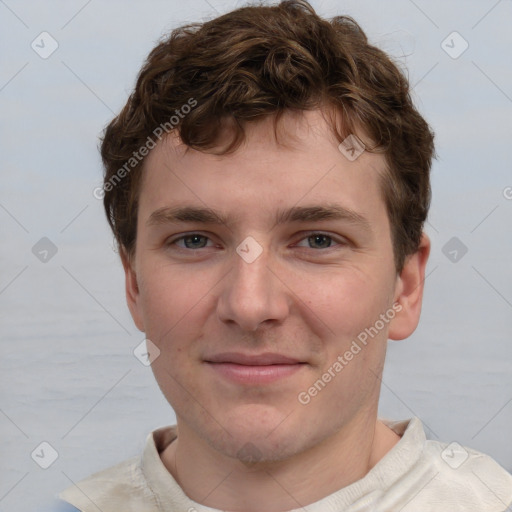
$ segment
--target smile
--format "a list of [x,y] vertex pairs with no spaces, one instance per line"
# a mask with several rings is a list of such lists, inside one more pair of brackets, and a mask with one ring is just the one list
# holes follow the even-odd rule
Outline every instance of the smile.
[[224,378],[240,384],[255,385],[268,384],[288,377],[303,369],[306,363],[290,357],[278,354],[268,354],[253,355],[234,353],[226,353],[216,355],[205,360],[206,364],[217,374]]

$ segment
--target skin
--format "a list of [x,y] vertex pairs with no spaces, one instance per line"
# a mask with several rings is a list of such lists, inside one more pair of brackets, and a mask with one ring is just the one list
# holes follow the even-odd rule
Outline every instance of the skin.
[[[338,144],[320,110],[284,115],[277,142],[269,119],[248,125],[246,142],[233,154],[221,156],[186,149],[177,136],[169,137],[152,150],[146,159],[139,206],[135,255],[131,259],[121,252],[126,278],[127,301],[136,326],[161,350],[152,367],[159,386],[176,413],[179,437],[161,453],[162,462],[190,498],[215,509],[250,512],[281,512],[310,504],[360,479],[399,441],[399,437],[376,418],[387,339],[403,339],[415,331],[420,315],[425,269],[431,246],[425,234],[416,253],[408,257],[400,274],[395,269],[389,221],[377,178],[385,169],[384,156],[365,152],[352,163],[338,149]],[[243,384],[227,379],[205,361],[222,352],[277,353],[296,358],[303,363],[294,374],[268,384]],[[353,340],[398,302],[402,309],[305,406],[297,399],[300,392],[307,391],[350,347]],[[275,224],[276,211],[297,206],[322,206],[334,204],[350,209],[366,219],[369,229],[343,218]],[[226,225],[183,221],[147,226],[147,220],[156,209],[172,206],[207,207],[233,218]],[[248,235],[256,239],[263,253],[252,263],[245,262],[235,250]],[[309,238],[316,232],[332,238]],[[178,237],[197,233],[202,236],[182,239]]]

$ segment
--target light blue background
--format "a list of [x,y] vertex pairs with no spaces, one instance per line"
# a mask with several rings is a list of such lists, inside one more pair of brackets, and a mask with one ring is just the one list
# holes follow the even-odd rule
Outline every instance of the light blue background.
[[[139,453],[149,430],[174,422],[174,414],[159,391],[151,373],[131,353],[144,337],[134,326],[125,305],[123,275],[101,205],[91,192],[102,183],[97,135],[126,101],[141,63],[158,38],[175,26],[212,17],[237,6],[229,0],[152,1],[54,1],[0,0],[0,125],[1,173],[0,204],[1,248],[0,258],[1,384],[0,417],[0,511],[31,512],[63,488],[93,472]],[[433,203],[427,231],[433,242],[421,325],[409,340],[390,343],[382,391],[381,416],[397,419],[419,416],[427,426],[430,438],[458,442],[489,454],[512,471],[512,200],[507,200],[503,191],[512,186],[512,1],[464,0],[316,1],[312,4],[322,16],[350,14],[364,27],[372,41],[407,65],[417,104],[436,132],[439,158],[433,166]],[[46,471],[37,466],[29,454],[44,440],[58,451],[58,459]],[[58,41],[58,50],[44,61],[31,49],[31,42],[44,30]],[[451,32],[458,31],[470,46],[458,59],[452,59],[440,45]],[[44,235],[53,241],[59,252],[47,263],[40,262],[30,250]],[[457,263],[450,262],[441,249],[454,235],[468,247],[468,253]]]

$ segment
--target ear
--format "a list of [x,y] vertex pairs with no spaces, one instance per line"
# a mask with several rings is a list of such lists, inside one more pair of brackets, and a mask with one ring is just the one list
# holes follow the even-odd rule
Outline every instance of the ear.
[[136,273],[134,267],[134,257],[132,258],[127,254],[124,248],[120,248],[120,255],[125,274],[125,287],[127,304],[129,308],[132,317],[136,326],[140,331],[145,332],[141,307],[140,302],[140,293]]
[[417,326],[419,321],[423,296],[425,273],[427,262],[431,247],[430,240],[427,235],[423,232],[417,252],[407,257],[403,268],[397,279],[395,290],[394,304],[399,303],[402,308],[396,315],[390,323],[388,335],[389,339],[398,340],[405,339],[413,333]]

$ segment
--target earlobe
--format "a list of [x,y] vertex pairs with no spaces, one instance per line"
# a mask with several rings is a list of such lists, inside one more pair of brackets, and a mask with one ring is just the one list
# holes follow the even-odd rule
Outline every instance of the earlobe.
[[430,240],[427,235],[423,233],[418,250],[413,254],[407,257],[405,264],[400,274],[397,278],[395,298],[395,303],[399,303],[401,307],[400,311],[390,323],[388,338],[395,340],[400,340],[406,338],[412,334],[417,327],[420,317],[423,295],[425,275],[425,271],[431,247]]
[[120,251],[120,255],[125,274],[125,288],[127,304],[135,324],[140,331],[145,332],[141,311],[140,302],[140,294],[139,287],[135,270],[133,258],[129,257],[125,250],[121,247]]

